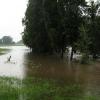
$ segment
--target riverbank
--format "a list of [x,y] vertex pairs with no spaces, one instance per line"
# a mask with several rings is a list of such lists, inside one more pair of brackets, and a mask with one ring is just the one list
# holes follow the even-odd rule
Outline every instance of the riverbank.
[[0,55],[2,55],[9,52],[10,50],[11,49],[4,48],[0,48]]
[[63,84],[65,85],[61,86],[60,85],[57,81],[51,80],[41,79],[33,78],[29,78],[22,80],[16,79],[16,78],[0,77],[0,100],[100,100],[98,99],[99,97],[88,95],[90,96],[86,96],[85,97],[84,92],[81,88],[83,88],[79,86],[81,85],[69,84],[69,85],[67,84]]

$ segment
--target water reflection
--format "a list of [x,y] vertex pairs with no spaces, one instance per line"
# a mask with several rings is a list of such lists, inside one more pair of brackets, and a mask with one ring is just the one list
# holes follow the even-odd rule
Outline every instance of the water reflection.
[[24,63],[26,67],[26,76],[30,76],[43,78],[50,79],[59,80],[60,84],[61,83],[67,84],[65,83],[74,84],[79,84],[84,87],[84,91],[87,91],[84,93],[89,94],[93,94],[91,93],[98,95],[96,94],[100,95],[100,84],[99,86],[100,82],[100,64],[98,61],[97,63],[92,65],[93,64],[89,65],[83,65],[76,63],[70,63],[70,65],[67,61],[67,59],[62,60],[62,59],[56,57],[50,56],[51,57],[45,56],[32,56],[32,54],[28,53],[26,53],[25,56],[25,63]]
[[[68,64],[67,60],[64,59],[64,60],[61,59],[56,57],[50,56],[52,57],[42,56],[32,56],[32,54],[29,54],[29,53],[25,55],[26,61],[23,61],[27,63],[24,63],[26,67],[27,71],[26,69],[28,75],[26,76],[37,76],[47,78],[61,79],[66,80],[79,82],[79,81],[83,83],[84,79],[86,80],[86,77],[90,75],[86,75],[90,73],[86,73],[87,69],[88,70],[86,66],[85,67],[82,65],[80,66],[79,64],[75,63]],[[90,68],[89,71],[91,71]]]

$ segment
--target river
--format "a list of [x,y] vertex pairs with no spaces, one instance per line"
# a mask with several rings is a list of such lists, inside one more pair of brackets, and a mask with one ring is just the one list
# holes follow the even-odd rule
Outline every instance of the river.
[[[76,63],[71,63],[67,62],[67,59],[62,60],[62,59],[52,56],[46,57],[48,56],[40,56],[32,55],[27,47],[23,46],[10,46],[5,48],[9,48],[12,50],[8,53],[0,56],[0,76],[5,76],[21,78],[22,79],[28,77],[38,77],[42,78],[58,80],[62,83],[76,83],[81,85],[85,88],[84,89],[88,94],[91,93],[95,94],[100,95],[100,63],[98,62],[93,64],[87,65],[83,65]],[[9,56],[11,56],[11,62],[6,62]]]

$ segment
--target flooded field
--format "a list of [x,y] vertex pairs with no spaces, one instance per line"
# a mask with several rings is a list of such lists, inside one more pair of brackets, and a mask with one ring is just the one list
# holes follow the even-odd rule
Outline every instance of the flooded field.
[[[82,86],[87,96],[89,94],[100,95],[100,63],[98,62],[93,64],[87,65],[83,65],[76,63],[70,63],[66,60],[68,59],[63,59],[63,60],[59,58],[52,56],[39,56],[33,55],[31,54],[29,49],[23,46],[14,46],[10,47],[4,47],[12,50],[8,53],[0,56],[0,76],[4,76],[15,77],[23,79],[28,77],[32,77],[44,79],[52,79],[58,81],[58,85],[59,84],[63,86],[65,84],[78,84]],[[7,62],[7,59],[10,55],[11,57],[11,61],[9,62]]]

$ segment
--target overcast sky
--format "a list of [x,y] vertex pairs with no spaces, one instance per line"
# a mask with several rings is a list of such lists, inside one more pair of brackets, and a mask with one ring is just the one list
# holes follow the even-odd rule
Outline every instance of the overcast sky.
[[[6,36],[5,35],[13,37],[14,41],[19,41],[21,39],[21,35],[20,34],[23,30],[22,23],[22,19],[24,16],[27,6],[27,4],[28,0],[0,0],[0,38],[2,38],[2,36]],[[86,0],[88,1],[90,0]]]
[[21,35],[20,34],[23,30],[22,23],[22,19],[24,16],[26,10],[27,4],[27,0],[0,0],[0,39],[2,36],[9,35],[14,38],[14,41],[17,41],[21,39]]

